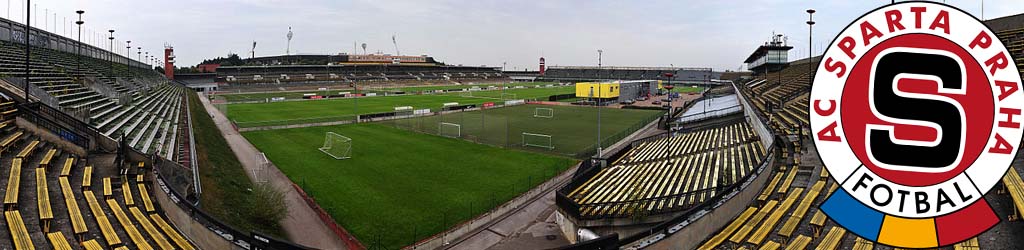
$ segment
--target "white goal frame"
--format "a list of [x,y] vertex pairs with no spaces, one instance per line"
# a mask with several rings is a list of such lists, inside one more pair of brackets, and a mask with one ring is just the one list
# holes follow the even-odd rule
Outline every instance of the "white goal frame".
[[[554,109],[552,108],[547,108],[537,107],[536,109],[535,107],[534,117],[537,118],[553,118],[554,116]],[[545,112],[540,112],[542,111],[547,111]]]
[[512,93],[503,93],[499,96],[502,97],[499,99],[504,100],[513,100],[517,98],[516,94]]
[[[324,145],[319,148],[320,151],[338,160],[351,158],[352,143],[352,139],[342,135],[332,132],[327,132],[325,135]],[[331,152],[334,147],[347,145],[347,147],[341,148],[341,154],[335,155],[336,154]],[[333,139],[339,139],[342,144],[335,144]]]
[[[535,147],[544,148],[549,150],[553,150],[555,148],[553,144],[552,136],[551,135],[532,133],[522,132],[522,145],[525,147]],[[526,142],[528,137],[532,137],[547,138],[547,145],[538,144]]]
[[[454,138],[461,138],[461,124],[443,122],[439,122],[438,135],[445,137]],[[445,128],[446,126],[455,128],[455,134],[453,135],[449,133],[445,133]]]

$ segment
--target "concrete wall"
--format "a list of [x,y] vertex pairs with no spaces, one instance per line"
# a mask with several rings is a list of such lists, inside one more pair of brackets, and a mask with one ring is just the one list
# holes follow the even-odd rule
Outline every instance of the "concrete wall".
[[20,117],[17,117],[15,123],[18,127],[40,137],[41,140],[54,145],[61,149],[72,153],[79,156],[83,156],[87,155],[85,149],[75,144],[63,139],[59,136],[46,129],[38,127],[38,126],[25,120]]
[[738,88],[734,82],[732,86],[734,90],[741,105],[742,105],[745,118],[759,136],[761,137],[762,145],[771,145],[774,141],[774,137],[766,125],[762,121],[756,113],[758,111],[751,106],[746,98]]

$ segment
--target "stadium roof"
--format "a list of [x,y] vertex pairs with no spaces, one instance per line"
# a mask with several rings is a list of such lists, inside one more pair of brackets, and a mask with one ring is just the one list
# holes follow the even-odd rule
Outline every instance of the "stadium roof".
[[999,32],[1008,30],[1024,28],[1024,13],[1008,16],[992,19],[985,21],[985,24],[995,32]]
[[602,67],[594,66],[550,66],[546,69],[589,69],[614,70],[649,70],[672,71],[686,70],[699,71],[711,71],[711,68],[697,68],[675,67],[640,67],[618,66],[600,66]]
[[767,53],[770,50],[785,50],[787,51],[793,48],[792,46],[784,45],[776,45],[771,44],[767,45],[763,45],[758,47],[743,63],[750,63],[756,60]]

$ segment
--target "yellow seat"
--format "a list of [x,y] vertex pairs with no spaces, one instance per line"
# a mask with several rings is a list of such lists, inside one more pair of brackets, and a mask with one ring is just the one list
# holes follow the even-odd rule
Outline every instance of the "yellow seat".
[[91,166],[86,166],[83,173],[82,188],[84,190],[91,190],[92,175],[93,167]]
[[53,249],[58,250],[73,250],[73,249],[64,236],[60,231],[55,232],[47,233],[47,237]]
[[67,177],[59,177],[59,180],[65,201],[66,208],[67,208],[70,219],[71,219],[73,231],[76,235],[80,235],[86,233],[88,230],[80,211],[75,198],[74,194]]
[[20,139],[21,136],[24,135],[24,132],[20,131],[13,133],[0,142],[0,155],[4,152],[11,146]]
[[41,168],[47,168],[57,151],[57,149],[51,149],[47,151],[47,152],[44,156],[40,161],[39,166]]
[[163,235],[149,220],[137,207],[130,207],[129,210],[130,212],[136,220],[149,235],[152,240],[162,249],[174,249],[174,247]]
[[808,249],[807,246],[811,243],[812,239],[810,237],[803,235],[798,235],[794,240],[789,243],[785,249],[786,250],[801,250]]
[[37,205],[40,222],[43,228],[43,232],[50,232],[50,223],[53,218],[53,214],[49,199],[48,190],[46,179],[46,168],[36,168],[35,175],[36,173],[36,183]]
[[122,243],[120,239],[102,208],[102,204],[98,202],[92,191],[83,191],[83,195],[86,199],[93,216],[100,228],[102,234],[108,245],[117,245]]
[[122,186],[123,196],[125,203],[125,205],[130,207],[135,205],[134,199],[132,193],[129,182],[127,178],[123,178],[122,182]]
[[109,177],[105,177],[101,180],[103,180],[103,195],[106,199],[110,199],[112,195],[112,191],[111,182]]
[[103,247],[94,239],[82,242],[82,247],[86,250],[103,250]]
[[108,199],[107,201],[108,205],[112,211],[126,233],[135,245],[140,249],[149,250],[153,250],[153,248],[146,240],[138,230],[134,224],[129,218],[120,206],[114,199]]
[[873,250],[874,248],[873,242],[863,239],[864,238],[857,237],[855,243],[854,247],[853,245],[853,250]]
[[5,211],[13,210],[17,207],[20,185],[21,166],[22,160],[20,159],[12,159],[12,166],[9,172],[8,179],[7,188],[5,194],[4,203]]
[[825,237],[819,244],[816,249],[829,250],[833,250],[837,248],[842,241],[842,239],[846,232],[846,230],[840,227],[832,227],[831,229]]
[[748,207],[743,213],[729,224],[726,228],[714,236],[698,248],[700,250],[711,250],[716,248],[722,243],[730,236],[747,221],[747,219],[754,215],[757,209],[752,207]]
[[70,176],[70,173],[72,168],[74,164],[75,158],[71,157],[67,157],[65,161],[63,167],[61,171],[61,175],[59,176]]
[[157,214],[149,214],[150,217],[159,228],[163,230],[163,231],[180,249],[187,250],[191,250],[196,249],[183,237],[161,217]]
[[20,214],[18,211],[5,211],[5,216],[11,237],[14,244],[14,249],[21,250],[34,250],[35,245],[32,241],[28,231]]
[[148,212],[155,212],[155,208],[151,199],[150,198],[148,191],[145,185],[145,184],[140,182],[137,185],[139,189],[139,196],[143,203],[145,211]]
[[963,242],[954,245],[954,250],[981,250],[977,237],[975,237]]
[[34,140],[24,147],[16,156],[16,158],[25,158],[29,156],[35,151],[37,147],[40,143],[40,141],[36,140]]

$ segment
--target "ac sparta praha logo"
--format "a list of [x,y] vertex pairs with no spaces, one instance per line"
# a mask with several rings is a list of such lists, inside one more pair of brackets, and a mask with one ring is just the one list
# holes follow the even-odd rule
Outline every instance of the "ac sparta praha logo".
[[983,23],[963,11],[947,5],[927,2],[904,2],[875,9],[849,25],[836,39],[823,56],[815,76],[810,101],[810,123],[815,144],[826,169],[841,186],[822,204],[821,209],[836,223],[863,238],[894,247],[927,248],[951,245],[974,237],[998,223],[999,219],[983,196],[997,184],[1008,169],[1021,141],[1024,100],[1019,72],[1004,45]]

